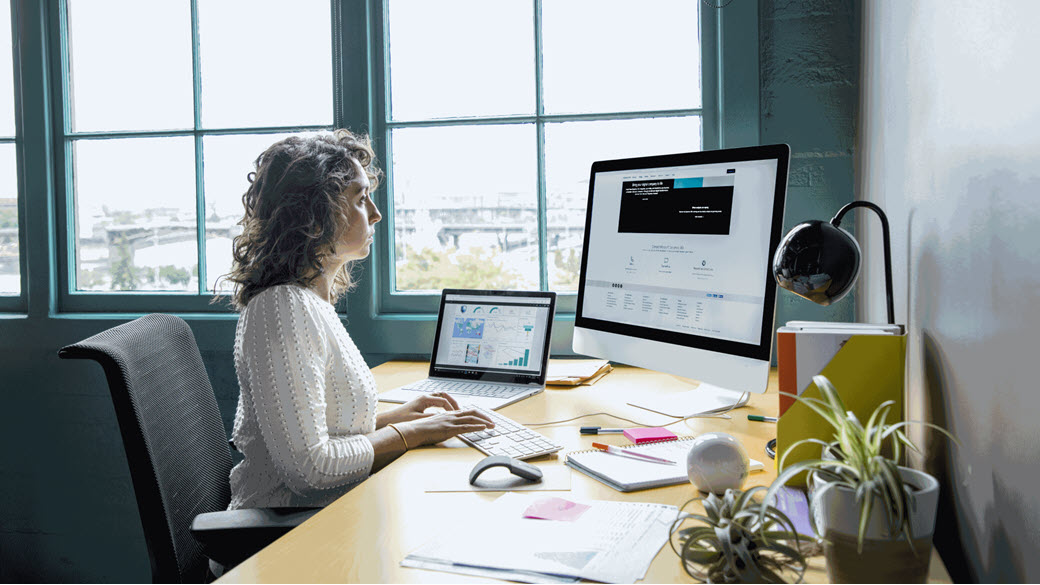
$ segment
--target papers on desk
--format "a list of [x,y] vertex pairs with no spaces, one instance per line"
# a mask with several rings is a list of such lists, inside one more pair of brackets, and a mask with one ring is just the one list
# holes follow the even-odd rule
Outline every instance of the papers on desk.
[[608,360],[564,360],[554,359],[549,362],[546,385],[567,386],[589,385],[593,384],[613,369]]
[[579,517],[566,521],[542,520],[522,517],[528,509],[546,495],[507,493],[491,503],[470,511],[467,521],[409,554],[401,564],[405,566],[472,574],[531,583],[552,582],[573,582],[579,579],[616,583],[631,583],[644,577],[653,559],[668,540],[670,527],[678,513],[677,507],[658,504],[568,499],[576,504],[589,506]]

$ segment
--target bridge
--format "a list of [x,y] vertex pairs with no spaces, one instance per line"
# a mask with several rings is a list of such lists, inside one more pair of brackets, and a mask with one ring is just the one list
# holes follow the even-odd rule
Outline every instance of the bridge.
[[[146,222],[117,224],[96,227],[90,236],[79,236],[79,246],[107,247],[109,258],[117,258],[121,248],[127,248],[131,258],[137,250],[159,245],[189,241],[195,241],[197,237],[197,226],[195,220],[187,221],[151,220]],[[223,218],[216,221],[207,221],[205,229],[207,239],[215,237],[232,238],[241,232],[236,219]]]
[[[462,236],[469,234],[494,234],[501,250],[510,251],[524,246],[537,245],[537,210],[532,207],[508,207],[446,208],[417,210],[413,208],[399,209],[395,212],[395,231],[398,241],[406,241],[406,237],[419,231],[432,230],[441,246],[458,248]],[[108,262],[128,253],[131,261],[136,251],[153,246],[197,240],[197,226],[194,220],[176,221],[160,217],[152,219],[95,226],[91,234],[80,234],[78,240],[79,247],[107,248]],[[549,247],[554,249],[561,238],[582,234],[585,216],[585,209],[551,209],[547,229]],[[206,239],[219,237],[232,239],[241,232],[237,217],[212,217],[205,223]],[[17,228],[1,228],[0,233],[0,269],[18,264]]]
[[[460,236],[477,233],[497,235],[497,242],[501,250],[506,251],[529,245],[535,245],[537,241],[537,210],[530,207],[493,207],[488,208],[446,208],[417,210],[413,208],[395,210],[395,236],[398,241],[405,241],[405,236],[431,228],[435,229],[438,242],[443,246],[459,247]],[[552,209],[546,230],[550,246],[554,247],[561,237],[584,233],[585,209]]]

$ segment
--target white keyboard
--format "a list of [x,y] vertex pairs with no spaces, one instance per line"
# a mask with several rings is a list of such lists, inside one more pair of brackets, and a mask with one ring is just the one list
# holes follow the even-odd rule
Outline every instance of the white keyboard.
[[427,379],[408,386],[408,389],[426,393],[445,392],[454,395],[464,395],[507,399],[529,390],[530,387],[480,382],[433,380]]
[[488,455],[503,455],[522,460],[557,452],[563,448],[543,435],[524,426],[496,412],[471,405],[461,404],[462,410],[476,409],[491,419],[495,426],[491,429],[458,435],[464,442]]

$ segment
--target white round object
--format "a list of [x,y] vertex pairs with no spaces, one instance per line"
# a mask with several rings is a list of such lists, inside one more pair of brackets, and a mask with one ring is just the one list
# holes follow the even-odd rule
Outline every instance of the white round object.
[[703,492],[709,492],[721,495],[728,489],[740,490],[749,474],[749,457],[742,443],[730,434],[718,432],[704,433],[694,439],[687,457],[688,476],[692,484]]

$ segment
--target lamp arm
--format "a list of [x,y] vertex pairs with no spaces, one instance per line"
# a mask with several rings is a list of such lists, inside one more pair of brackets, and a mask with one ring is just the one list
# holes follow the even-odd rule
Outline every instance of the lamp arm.
[[876,205],[870,202],[864,201],[854,201],[841,208],[830,222],[834,227],[840,227],[840,223],[843,216],[852,209],[858,207],[866,207],[874,211],[879,217],[881,222],[883,235],[885,275],[887,303],[888,322],[895,325],[891,260],[890,237],[889,224],[885,213]]

